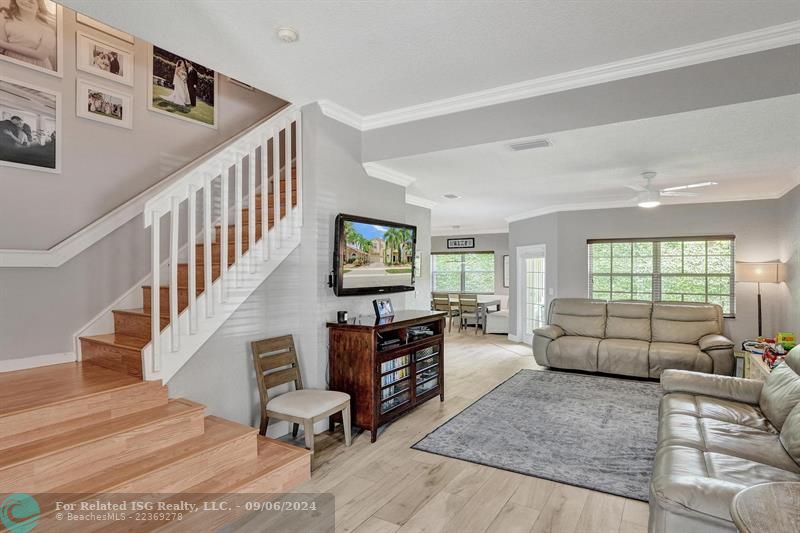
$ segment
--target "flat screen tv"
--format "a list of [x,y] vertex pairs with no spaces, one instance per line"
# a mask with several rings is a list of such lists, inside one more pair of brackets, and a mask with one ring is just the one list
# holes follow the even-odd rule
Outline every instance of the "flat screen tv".
[[414,289],[414,265],[416,238],[416,227],[406,224],[340,213],[335,220],[334,269],[334,292],[338,296],[372,294],[410,291]]

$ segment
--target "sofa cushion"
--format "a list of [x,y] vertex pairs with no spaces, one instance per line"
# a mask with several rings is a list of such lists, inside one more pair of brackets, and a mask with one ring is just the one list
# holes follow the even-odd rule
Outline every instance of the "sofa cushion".
[[662,371],[666,369],[678,369],[709,373],[713,372],[713,363],[711,358],[706,354],[700,350],[698,344],[686,344],[670,342],[653,342],[650,344],[649,357],[650,377],[656,378],[660,376]]
[[598,371],[608,373],[642,377],[649,377],[648,355],[649,349],[649,342],[630,339],[604,339],[599,342],[597,365]]
[[773,369],[765,381],[759,403],[761,409],[773,424],[780,430],[788,415],[800,401],[800,376],[791,366],[800,366],[800,351],[799,346],[790,351],[785,360]]
[[697,344],[702,337],[712,334],[721,334],[721,307],[711,304],[686,304],[654,303],[652,314],[652,342]]
[[798,404],[792,410],[785,420],[780,433],[780,442],[786,451],[799,466],[800,464],[800,404]]
[[586,337],[603,338],[606,324],[606,302],[583,299],[553,299],[549,323],[559,326],[565,331],[566,335],[582,336]]
[[703,417],[750,427],[776,434],[778,433],[757,406],[735,401],[706,396],[683,393],[668,393],[662,399],[660,405],[660,415],[665,416],[671,414],[687,414],[696,417]]
[[651,321],[652,303],[619,302],[607,303],[607,317],[605,337],[609,339],[631,339],[645,341],[651,341]]
[[592,337],[572,336],[567,335],[559,338],[551,342],[547,349],[547,358],[551,364],[560,368],[590,371],[597,371],[597,361],[598,347],[601,339]]

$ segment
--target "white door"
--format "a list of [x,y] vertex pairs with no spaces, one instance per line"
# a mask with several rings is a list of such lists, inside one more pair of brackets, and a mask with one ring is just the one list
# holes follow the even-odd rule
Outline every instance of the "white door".
[[533,330],[546,324],[546,291],[545,274],[546,254],[544,245],[535,245],[517,248],[517,269],[518,291],[517,295],[518,307],[518,332],[521,331],[520,336],[525,343],[532,344]]

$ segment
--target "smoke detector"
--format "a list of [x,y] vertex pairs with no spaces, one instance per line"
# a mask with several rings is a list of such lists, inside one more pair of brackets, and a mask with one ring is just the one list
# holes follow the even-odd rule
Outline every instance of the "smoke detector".
[[513,143],[508,145],[512,151],[521,151],[533,149],[551,147],[551,142],[547,139],[538,139],[534,140],[531,140]]
[[291,28],[287,27],[282,27],[277,30],[277,35],[280,40],[286,43],[292,43],[298,40],[299,35],[297,31]]

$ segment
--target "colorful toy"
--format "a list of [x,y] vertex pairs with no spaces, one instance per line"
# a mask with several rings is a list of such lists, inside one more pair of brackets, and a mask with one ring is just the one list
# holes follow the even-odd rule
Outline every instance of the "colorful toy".
[[777,335],[775,340],[776,344],[782,344],[787,351],[793,349],[797,344],[796,337],[793,333],[787,332],[779,332]]

